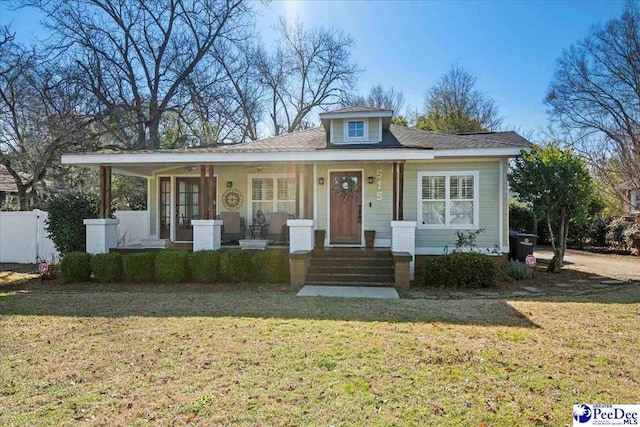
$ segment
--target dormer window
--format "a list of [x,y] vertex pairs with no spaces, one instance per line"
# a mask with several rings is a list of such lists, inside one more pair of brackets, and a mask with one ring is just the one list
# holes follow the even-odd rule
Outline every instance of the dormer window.
[[368,120],[349,120],[345,122],[345,141],[364,141],[368,139]]
[[348,138],[364,138],[364,121],[351,121],[349,122],[348,123]]

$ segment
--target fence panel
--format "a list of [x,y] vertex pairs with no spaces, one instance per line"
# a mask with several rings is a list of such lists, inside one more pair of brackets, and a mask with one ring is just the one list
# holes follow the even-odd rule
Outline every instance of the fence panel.
[[148,211],[144,211],[116,211],[114,214],[116,218],[120,221],[118,225],[118,246],[137,244],[140,244],[143,239],[149,239],[149,220]]
[[47,236],[47,232],[45,228],[45,221],[49,213],[38,210],[33,211],[11,212],[0,212],[0,262],[9,263],[35,263],[38,257],[51,261],[53,257],[57,259],[58,254],[53,243]]

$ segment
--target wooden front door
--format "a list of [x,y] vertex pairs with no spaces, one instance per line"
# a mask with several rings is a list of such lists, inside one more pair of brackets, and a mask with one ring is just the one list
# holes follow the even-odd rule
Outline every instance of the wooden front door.
[[176,178],[176,215],[175,222],[176,226],[175,233],[175,241],[193,241],[193,228],[190,220],[199,219],[199,206],[200,178]]
[[361,226],[362,218],[362,171],[330,172],[330,194],[329,198],[330,204],[330,244],[351,244],[360,245],[362,242],[362,230]]

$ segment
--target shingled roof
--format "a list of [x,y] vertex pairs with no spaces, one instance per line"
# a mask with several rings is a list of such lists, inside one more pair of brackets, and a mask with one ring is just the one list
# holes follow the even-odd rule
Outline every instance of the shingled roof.
[[0,192],[4,192],[17,193],[17,187],[14,178],[9,173],[4,166],[0,165]]

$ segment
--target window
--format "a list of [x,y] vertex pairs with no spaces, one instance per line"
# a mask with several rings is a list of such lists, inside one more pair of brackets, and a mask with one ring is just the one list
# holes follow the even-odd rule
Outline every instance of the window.
[[418,209],[419,227],[424,228],[478,228],[478,172],[419,172],[418,177]]
[[253,224],[258,210],[262,210],[268,222],[271,212],[287,212],[292,215],[295,215],[296,196],[295,181],[295,177],[285,176],[277,176],[275,177],[255,177],[251,179],[251,208],[249,224]]
[[364,129],[364,122],[362,121],[349,121],[348,124],[348,128],[347,126],[348,132],[347,137],[350,138],[364,138],[365,134]]

